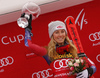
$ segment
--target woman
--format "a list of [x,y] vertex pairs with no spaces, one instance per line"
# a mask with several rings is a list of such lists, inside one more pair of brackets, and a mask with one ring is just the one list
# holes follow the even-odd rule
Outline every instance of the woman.
[[[78,57],[77,53],[77,49],[76,48],[69,39],[67,35],[67,32],[66,27],[64,23],[60,21],[54,21],[50,23],[49,22],[48,28],[49,32],[49,36],[51,39],[48,45],[48,48],[46,49],[37,45],[32,43],[31,41],[31,37],[32,33],[31,34],[32,26],[31,28],[32,15],[30,15],[30,19],[28,19],[28,27],[25,28],[25,46],[30,49],[30,50],[36,54],[45,58],[45,59],[52,69],[54,74],[54,78],[68,78],[66,77],[75,78],[86,78],[90,77],[94,72],[95,74],[96,68],[94,64],[94,63],[89,60],[88,61],[89,67],[83,71],[79,73],[77,74],[79,75],[74,75],[70,76],[70,72],[71,73],[69,69],[68,64],[67,64],[69,59],[72,58],[76,58]],[[25,15],[26,14],[22,14],[21,17],[24,17]]]

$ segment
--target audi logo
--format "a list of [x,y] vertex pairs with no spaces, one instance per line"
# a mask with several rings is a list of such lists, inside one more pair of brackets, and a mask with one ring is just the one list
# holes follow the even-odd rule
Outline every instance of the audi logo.
[[11,56],[8,56],[8,57],[0,59],[0,68],[4,66],[10,65],[13,64],[14,60]]
[[54,63],[54,68],[57,69],[64,68],[68,67],[68,63],[69,59],[62,59],[60,60],[56,60]]
[[32,78],[46,78],[54,76],[52,75],[54,74],[50,74],[50,70],[52,73],[52,69],[49,68],[49,69],[41,71],[36,72],[32,74]]
[[100,40],[100,30],[99,32],[91,33],[89,36],[90,41],[93,41]]

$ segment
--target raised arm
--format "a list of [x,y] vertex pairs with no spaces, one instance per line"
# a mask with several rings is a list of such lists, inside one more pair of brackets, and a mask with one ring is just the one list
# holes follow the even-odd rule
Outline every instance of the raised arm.
[[[32,28],[31,24],[32,20],[32,15],[30,13],[29,18],[29,20],[27,17],[28,23],[28,25],[25,29],[25,42],[24,40],[25,44],[25,45],[29,50],[37,55],[42,56],[46,55],[47,53],[46,49],[31,42],[31,38],[32,34],[31,32]],[[20,16],[23,17],[25,16],[25,13],[24,13]]]

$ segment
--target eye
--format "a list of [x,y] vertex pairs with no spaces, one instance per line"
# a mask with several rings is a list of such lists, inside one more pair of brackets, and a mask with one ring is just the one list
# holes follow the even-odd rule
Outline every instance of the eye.
[[61,30],[61,33],[65,33],[65,30]]
[[58,34],[60,32],[56,31],[55,30],[55,34]]

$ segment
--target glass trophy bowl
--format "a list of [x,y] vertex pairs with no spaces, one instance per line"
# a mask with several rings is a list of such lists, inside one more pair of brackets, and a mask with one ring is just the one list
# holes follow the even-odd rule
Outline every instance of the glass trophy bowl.
[[17,23],[19,27],[26,28],[28,25],[28,21],[30,13],[32,16],[32,20],[36,20],[34,19],[38,18],[39,14],[40,16],[41,11],[39,6],[35,3],[31,1],[27,2],[22,8],[22,14],[25,13],[25,16],[23,17],[18,18]]

